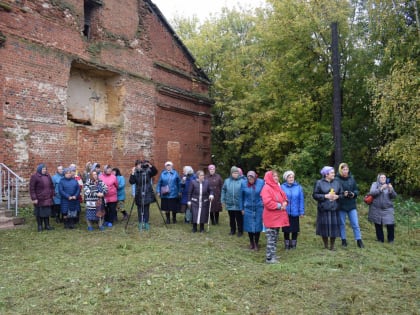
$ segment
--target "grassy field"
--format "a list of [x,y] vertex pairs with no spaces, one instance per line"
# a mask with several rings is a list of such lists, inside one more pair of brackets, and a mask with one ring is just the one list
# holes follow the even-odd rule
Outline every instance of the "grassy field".
[[151,210],[151,231],[139,233],[134,222],[124,231],[124,223],[119,223],[104,232],[88,232],[84,223],[74,230],[64,230],[61,225],[54,224],[56,230],[38,233],[34,219],[26,209],[27,224],[20,229],[0,231],[0,314],[420,314],[420,234],[401,225],[397,226],[394,245],[375,242],[374,227],[367,222],[367,207],[360,205],[359,213],[361,226],[366,249],[358,249],[352,238],[352,232],[348,229],[349,248],[343,249],[337,239],[337,251],[324,250],[321,239],[315,236],[315,202],[308,200],[307,215],[302,221],[297,250],[285,252],[280,241],[278,253],[282,262],[277,265],[265,264],[265,236],[261,237],[261,250],[257,252],[248,250],[248,239],[246,235],[241,238],[229,236],[228,217],[225,211],[221,213],[221,225],[210,227],[210,232],[191,234],[191,226],[181,223],[165,226],[156,207]]

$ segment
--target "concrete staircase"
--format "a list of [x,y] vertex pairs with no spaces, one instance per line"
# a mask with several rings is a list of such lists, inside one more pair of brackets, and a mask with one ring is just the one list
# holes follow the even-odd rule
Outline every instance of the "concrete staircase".
[[25,222],[24,218],[16,217],[14,215],[14,211],[5,209],[1,207],[0,210],[0,229],[11,229],[24,224]]

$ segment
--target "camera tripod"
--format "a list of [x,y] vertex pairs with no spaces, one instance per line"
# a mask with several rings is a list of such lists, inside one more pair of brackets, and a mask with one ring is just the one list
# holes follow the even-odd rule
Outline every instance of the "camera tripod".
[[[148,231],[149,227],[149,224],[145,222],[144,221],[145,204],[144,202],[146,194],[147,186],[147,175],[146,171],[143,171],[141,175],[141,191],[137,192],[137,188],[136,191],[136,195],[139,193],[141,194],[140,222],[138,227],[140,232],[144,230]],[[150,185],[152,192],[152,194],[159,209],[159,211],[165,226],[167,229],[167,225],[162,213],[160,205],[156,197],[153,187],[153,183],[151,177],[150,180]],[[125,227],[125,231],[126,230],[130,220],[136,199],[134,195],[133,200],[127,220]]]

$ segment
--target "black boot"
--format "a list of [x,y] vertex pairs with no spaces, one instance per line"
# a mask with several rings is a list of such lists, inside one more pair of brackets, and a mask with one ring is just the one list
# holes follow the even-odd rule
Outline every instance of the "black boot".
[[68,218],[63,218],[64,229],[68,229],[69,227],[69,223]]
[[45,230],[54,230],[54,228],[50,226],[49,219],[49,217],[45,217],[44,220]]
[[360,239],[358,240],[357,241],[357,246],[360,248],[364,248],[364,245],[361,239]]
[[335,246],[334,248],[335,240],[337,238],[333,237],[330,237],[330,248],[328,248],[332,251],[335,251]]
[[204,223],[200,223],[200,233],[204,233]]
[[323,242],[325,250],[326,249],[328,249],[328,237],[322,237]]
[[290,248],[290,240],[284,240],[285,248],[285,250],[289,250]]
[[166,212],[166,224],[170,224],[170,213],[168,212]]
[[177,223],[176,216],[176,212],[173,212],[172,215],[172,220],[173,224],[176,224]]
[[193,227],[192,232],[195,233],[197,232],[197,223],[193,223]]
[[37,216],[36,218],[37,222],[37,226],[38,232],[42,232],[43,231],[42,222],[42,221],[41,217]]
[[291,249],[296,249],[297,245],[297,240],[291,240],[290,250]]
[[342,239],[342,247],[347,247],[348,244],[347,243],[346,239]]
[[218,225],[219,223],[219,212],[216,212],[214,213],[215,217],[215,224]]

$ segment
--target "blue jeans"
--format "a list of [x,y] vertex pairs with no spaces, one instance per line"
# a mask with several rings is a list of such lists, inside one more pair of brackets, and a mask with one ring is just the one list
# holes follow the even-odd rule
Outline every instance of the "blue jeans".
[[340,225],[340,231],[341,239],[346,239],[346,219],[347,215],[348,215],[350,222],[351,227],[352,227],[355,240],[360,240],[361,238],[361,233],[358,221],[358,214],[356,209],[353,209],[349,211],[339,211]]

